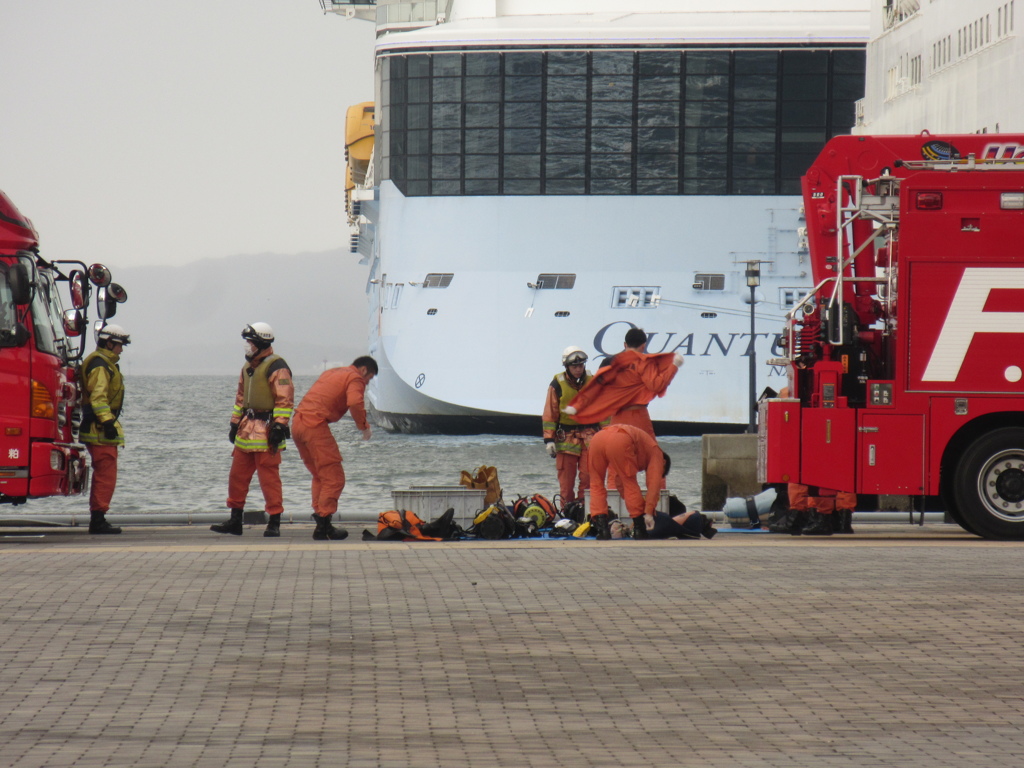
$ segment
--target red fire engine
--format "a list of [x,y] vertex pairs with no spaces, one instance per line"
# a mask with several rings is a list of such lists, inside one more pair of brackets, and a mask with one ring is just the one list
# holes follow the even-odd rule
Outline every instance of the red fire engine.
[[788,365],[791,398],[762,401],[759,422],[759,472],[762,482],[793,482],[855,493],[942,497],[948,514],[966,530],[987,538],[1024,539],[1024,135],[929,135],[914,136],[844,136],[831,139],[802,180],[814,289],[791,311],[784,336],[787,358],[768,362]]
[[[0,191],[0,503],[20,504],[30,498],[81,493],[86,484],[88,473],[86,449],[76,441],[81,399],[78,369],[84,352],[88,301],[95,285],[97,315],[104,320],[114,315],[117,305],[127,299],[124,289],[112,281],[107,267],[74,261],[45,261],[39,254],[37,232],[4,193]],[[63,285],[72,307],[66,310],[57,286]]]

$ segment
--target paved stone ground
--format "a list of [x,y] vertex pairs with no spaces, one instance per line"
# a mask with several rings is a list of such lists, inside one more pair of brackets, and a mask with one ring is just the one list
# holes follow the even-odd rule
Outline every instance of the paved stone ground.
[[945,526],[875,526],[870,533],[821,539],[724,532],[711,542],[503,542],[439,544],[313,543],[306,525],[285,527],[281,540],[263,540],[257,527],[239,538],[218,536],[199,528],[128,529],[121,537],[91,537],[79,530],[0,532],[0,766],[350,766],[354,768],[612,766],[901,766],[1020,766],[1024,759],[1023,544],[985,542]]

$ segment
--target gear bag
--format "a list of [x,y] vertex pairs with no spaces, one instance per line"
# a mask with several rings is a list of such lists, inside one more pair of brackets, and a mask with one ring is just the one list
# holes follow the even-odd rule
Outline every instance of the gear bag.
[[453,521],[455,509],[449,508],[445,513],[431,523],[426,523],[410,510],[390,510],[379,514],[376,536],[366,529],[363,533],[363,540],[390,541],[441,541],[456,538],[461,531]]
[[480,538],[494,540],[511,538],[516,530],[515,520],[507,507],[499,502],[491,505],[478,514],[468,532],[473,534]]

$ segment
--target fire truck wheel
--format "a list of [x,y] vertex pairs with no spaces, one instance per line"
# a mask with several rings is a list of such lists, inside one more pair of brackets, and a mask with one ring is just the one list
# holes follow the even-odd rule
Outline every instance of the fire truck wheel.
[[957,466],[954,478],[954,500],[967,529],[985,538],[1000,539],[1024,539],[1024,428],[1007,427],[984,434],[968,447]]

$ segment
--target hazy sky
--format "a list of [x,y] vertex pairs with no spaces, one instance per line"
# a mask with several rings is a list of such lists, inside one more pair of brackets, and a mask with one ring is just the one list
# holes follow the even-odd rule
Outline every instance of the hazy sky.
[[344,114],[348,105],[373,99],[372,64],[373,24],[323,14],[317,0],[175,0],[166,3],[129,0],[0,0],[0,186],[40,231],[42,255],[118,265],[181,264],[203,258],[247,253],[320,251],[347,244],[343,202]]

